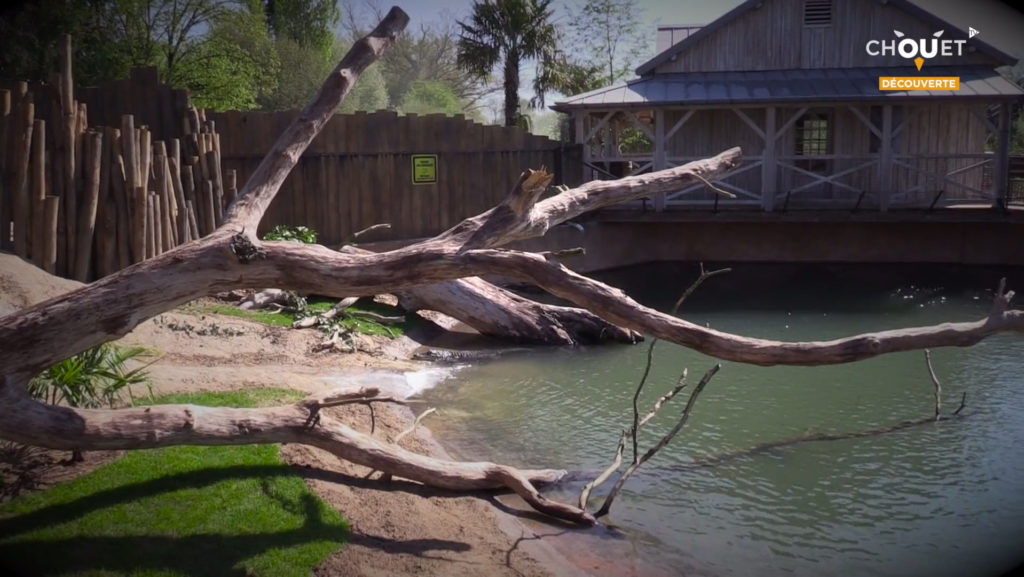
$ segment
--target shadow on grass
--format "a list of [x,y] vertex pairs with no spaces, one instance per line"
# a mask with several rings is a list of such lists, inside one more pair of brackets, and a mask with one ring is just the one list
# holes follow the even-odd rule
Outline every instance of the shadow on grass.
[[[185,472],[96,492],[84,497],[0,519],[0,574],[25,576],[93,572],[165,574],[224,576],[248,576],[254,573],[246,562],[268,552],[311,543],[352,543],[392,552],[423,556],[432,551],[464,551],[470,547],[465,543],[435,539],[399,540],[353,533],[345,526],[324,521],[318,500],[311,494],[305,494],[297,501],[275,497],[270,480],[277,477],[307,477],[358,485],[358,479],[334,472],[277,466],[238,465]],[[246,527],[239,527],[235,534],[205,533],[185,535],[97,535],[48,538],[34,537],[31,533],[86,517],[91,513],[104,514],[104,509],[167,492],[201,488],[232,479],[259,479],[264,495],[276,500],[279,506],[302,518],[302,526],[274,532],[246,533]],[[273,560],[263,561],[263,574],[278,575]]]

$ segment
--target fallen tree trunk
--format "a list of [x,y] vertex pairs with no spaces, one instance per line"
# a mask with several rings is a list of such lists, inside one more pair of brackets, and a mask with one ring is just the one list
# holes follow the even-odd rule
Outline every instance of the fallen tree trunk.
[[46,405],[29,397],[26,386],[33,377],[56,362],[122,336],[143,321],[192,299],[234,289],[274,287],[340,297],[366,296],[490,273],[529,282],[624,327],[726,359],[766,365],[783,363],[807,365],[849,362],[891,352],[943,346],[967,346],[1000,331],[1024,331],[1024,312],[1007,310],[1013,294],[1000,287],[991,314],[978,321],[880,332],[823,342],[793,343],[745,337],[717,331],[641,306],[617,289],[575,273],[540,255],[496,249],[509,242],[543,234],[551,227],[592,210],[708,181],[740,164],[740,149],[731,149],[713,157],[666,170],[617,180],[591,182],[538,202],[552,177],[544,171],[526,171],[502,204],[431,239],[398,250],[377,254],[349,254],[314,245],[259,241],[254,235],[260,220],[292,168],[363,72],[407,24],[407,15],[395,7],[370,35],[356,43],[308,106],[283,133],[238,196],[220,228],[204,238],[180,246],[79,289],[5,317],[0,325],[0,436],[33,445],[81,450],[149,447],[176,444],[230,444],[299,442],[325,448],[341,457],[398,476],[447,489],[508,487],[541,512],[578,523],[593,523],[595,518],[582,508],[553,502],[540,495],[531,482],[558,477],[558,472],[529,472],[491,463],[455,463],[417,455],[356,432],[326,415],[315,423],[308,405],[243,410],[174,406],[112,411],[73,409]]
[[584,309],[544,304],[523,297],[476,277],[462,279],[412,288],[398,293],[399,305],[409,312],[426,309],[443,313],[464,323],[482,334],[519,343],[554,345],[592,344],[610,341],[633,344],[642,340],[642,335],[635,331],[617,326]]
[[[469,277],[445,282],[413,287],[397,293],[400,307],[411,313],[425,308],[445,314],[463,323],[484,335],[523,344],[564,345],[591,344],[609,341],[632,344],[643,340],[641,333],[617,326],[584,309],[544,304],[525,298],[477,277]],[[339,250],[352,254],[373,254],[368,251],[351,246],[344,246]]]

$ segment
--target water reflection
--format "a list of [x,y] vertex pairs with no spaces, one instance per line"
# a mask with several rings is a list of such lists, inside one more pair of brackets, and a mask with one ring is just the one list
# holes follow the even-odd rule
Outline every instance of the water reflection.
[[[819,434],[839,434],[890,426],[932,413],[932,388],[921,353],[899,353],[850,365],[826,367],[754,367],[728,362],[703,395],[686,431],[631,480],[611,515],[636,551],[668,574],[743,575],[786,574],[929,575],[996,575],[1021,559],[1018,532],[1024,518],[1024,397],[1021,393],[1024,337],[998,336],[969,349],[942,349],[933,353],[935,368],[944,382],[946,411],[955,410],[961,390],[969,392],[965,417],[878,436],[793,445],[697,467],[700,460],[752,448],[768,440]],[[427,393],[431,403],[448,409],[431,425],[455,451],[468,458],[491,458],[525,466],[557,465],[582,471],[603,468],[612,454],[620,431],[631,420],[630,398],[646,356],[646,346],[530,352],[467,368],[448,383]],[[721,287],[711,280],[684,309],[688,320],[747,335],[790,340],[828,339],[860,332],[978,318],[988,313],[992,290],[923,274],[924,280],[889,279],[849,282],[858,275],[836,268],[821,276],[782,275],[752,284],[741,278]],[[642,404],[647,407],[671,387],[686,366],[695,381],[715,360],[662,342]],[[673,276],[669,273],[625,275],[620,284],[645,304],[668,307],[683,282],[661,282],[657,287],[625,286],[637,279]],[[678,401],[641,436],[646,447],[666,432],[684,403]],[[559,497],[573,499],[579,486],[565,487]]]

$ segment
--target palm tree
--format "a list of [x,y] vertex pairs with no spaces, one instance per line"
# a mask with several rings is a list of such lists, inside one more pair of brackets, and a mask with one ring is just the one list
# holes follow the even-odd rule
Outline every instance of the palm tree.
[[458,45],[458,65],[479,77],[487,77],[500,61],[503,69],[505,126],[519,125],[519,67],[524,59],[542,59],[557,50],[557,34],[554,26],[550,21],[552,13],[549,7],[551,0],[479,0],[474,3],[472,14],[468,22],[458,21],[461,30]]

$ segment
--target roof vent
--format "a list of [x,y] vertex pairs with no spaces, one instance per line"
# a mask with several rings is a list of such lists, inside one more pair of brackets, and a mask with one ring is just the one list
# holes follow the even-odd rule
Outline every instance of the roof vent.
[[832,23],[832,0],[805,0],[804,5],[804,26],[830,26]]

